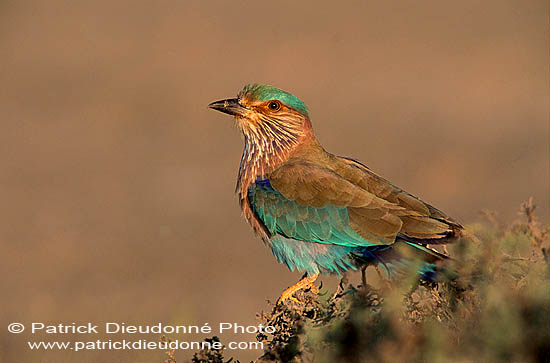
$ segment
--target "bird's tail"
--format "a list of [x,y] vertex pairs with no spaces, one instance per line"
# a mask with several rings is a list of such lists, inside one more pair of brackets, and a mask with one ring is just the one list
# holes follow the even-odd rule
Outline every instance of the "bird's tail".
[[361,263],[369,265],[378,265],[384,270],[386,275],[389,280],[393,280],[401,278],[412,272],[416,272],[421,280],[429,282],[440,282],[453,280],[458,276],[453,270],[445,266],[451,259],[447,256],[433,249],[426,246],[402,240],[398,240],[391,245],[379,246],[370,246],[361,248],[357,257]]

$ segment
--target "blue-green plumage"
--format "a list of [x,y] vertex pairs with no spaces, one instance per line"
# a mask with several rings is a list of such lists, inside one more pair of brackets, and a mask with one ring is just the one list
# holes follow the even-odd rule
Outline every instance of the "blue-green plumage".
[[[407,269],[414,260],[401,258],[390,246],[380,245],[380,241],[368,241],[353,230],[346,208],[329,205],[322,208],[301,205],[295,201],[289,200],[273,188],[268,179],[258,179],[248,188],[248,199],[252,210],[264,224],[271,235],[270,244],[273,253],[279,262],[284,263],[291,270],[305,271],[309,276],[319,273],[340,274],[364,264],[384,264],[388,277]],[[435,265],[428,263],[419,263],[418,271],[423,279],[432,280],[436,278]],[[427,249],[423,246],[402,240],[405,246],[422,251]]]
[[268,179],[257,181],[249,187],[248,195],[251,207],[273,235],[278,234],[291,239],[346,246],[363,246],[372,245],[351,228],[347,208],[328,205],[323,208],[301,205],[297,202],[286,198],[272,187]]

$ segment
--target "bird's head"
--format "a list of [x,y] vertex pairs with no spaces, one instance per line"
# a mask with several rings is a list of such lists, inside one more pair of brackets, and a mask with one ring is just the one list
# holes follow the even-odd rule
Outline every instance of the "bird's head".
[[209,103],[210,108],[235,116],[236,121],[248,142],[252,142],[269,148],[269,145],[283,147],[298,143],[300,139],[313,135],[307,107],[303,102],[294,95],[272,86],[254,84],[245,86],[239,93],[237,97]]

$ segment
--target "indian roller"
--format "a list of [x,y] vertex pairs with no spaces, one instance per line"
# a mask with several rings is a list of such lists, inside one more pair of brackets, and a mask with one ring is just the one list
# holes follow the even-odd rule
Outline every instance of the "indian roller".
[[325,151],[315,136],[307,106],[294,95],[272,86],[254,84],[245,86],[236,97],[210,103],[209,108],[234,116],[238,127],[244,136],[244,148],[239,167],[236,192],[244,216],[255,232],[272,251],[279,262],[287,265],[290,270],[297,270],[305,273],[300,281],[283,292],[278,302],[291,298],[295,291],[311,287],[320,273],[340,275],[350,270],[363,269],[370,265],[381,265],[390,277],[404,272],[411,263],[420,263],[417,269],[421,279],[432,281],[441,273],[440,262],[449,258],[429,245],[444,245],[463,236],[463,227],[443,212],[392,184],[355,159],[337,156]]

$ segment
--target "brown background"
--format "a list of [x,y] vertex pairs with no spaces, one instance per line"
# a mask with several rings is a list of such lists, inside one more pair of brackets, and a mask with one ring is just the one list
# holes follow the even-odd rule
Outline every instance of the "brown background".
[[[103,362],[108,361],[161,362],[162,352],[111,351],[30,353],[25,346],[30,334],[8,335],[5,327],[10,321],[60,323],[117,321],[131,324],[164,323],[217,325],[220,321],[254,324],[254,313],[266,308],[265,298],[273,299],[300,275],[288,272],[254,236],[241,217],[233,192],[242,143],[231,119],[206,108],[208,102],[234,96],[246,82],[271,83],[297,95],[309,106],[316,133],[328,151],[358,158],[391,181],[435,205],[466,224],[479,220],[480,209],[495,210],[501,223],[513,221],[520,203],[532,195],[537,199],[540,219],[549,220],[548,102],[549,96],[548,1],[417,1],[392,2],[337,2],[143,1],[0,1],[0,227],[1,257],[0,362]],[[253,358],[257,352],[232,352],[239,359]],[[95,336],[80,336],[76,340],[94,340]],[[181,361],[191,353],[178,352]],[[63,335],[45,338],[64,341]],[[224,342],[236,337],[224,334]],[[254,340],[251,334],[239,340]]]

